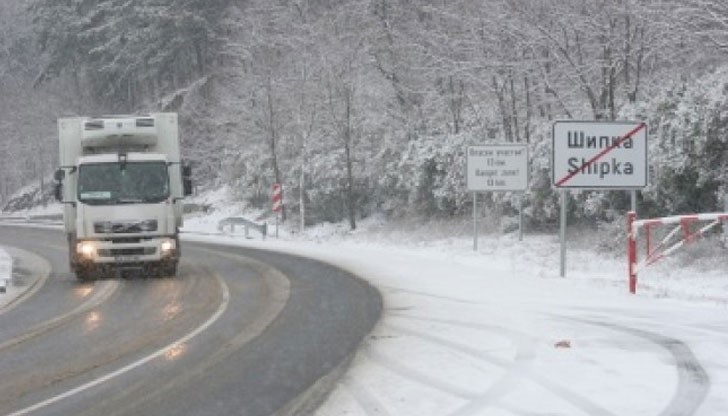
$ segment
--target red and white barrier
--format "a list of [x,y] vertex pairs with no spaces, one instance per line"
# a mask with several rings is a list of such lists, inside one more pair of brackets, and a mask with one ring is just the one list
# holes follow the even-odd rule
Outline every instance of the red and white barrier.
[[[628,261],[629,289],[631,293],[636,293],[637,273],[643,268],[652,264],[670,255],[685,245],[699,239],[709,230],[724,221],[728,220],[728,213],[709,213],[675,216],[652,219],[638,220],[635,212],[629,212],[627,216],[628,228]],[[676,224],[678,225],[654,246],[652,240],[652,231],[659,226]],[[638,263],[638,254],[637,239],[641,228],[645,230],[645,258]],[[691,225],[704,222],[708,223],[695,231],[691,230]]]
[[281,184],[277,183],[274,183],[272,189],[271,201],[272,205],[272,211],[277,213],[281,211],[283,207],[283,203],[282,188]]

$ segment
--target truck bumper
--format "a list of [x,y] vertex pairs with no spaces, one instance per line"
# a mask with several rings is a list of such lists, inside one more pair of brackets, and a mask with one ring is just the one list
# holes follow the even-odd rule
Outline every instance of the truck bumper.
[[110,240],[77,240],[73,256],[76,264],[89,265],[93,264],[110,266],[152,263],[176,263],[180,255],[178,238],[173,237],[156,237],[133,242],[121,242]]

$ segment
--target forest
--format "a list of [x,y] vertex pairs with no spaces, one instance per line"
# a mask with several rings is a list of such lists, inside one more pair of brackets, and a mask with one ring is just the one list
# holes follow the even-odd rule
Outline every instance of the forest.
[[[302,224],[344,220],[352,230],[366,216],[433,218],[469,215],[473,203],[465,183],[465,150],[470,144],[523,143],[530,149],[530,179],[527,193],[484,193],[481,210],[512,216],[521,196],[529,228],[552,228],[558,221],[558,192],[551,184],[551,130],[555,120],[639,120],[648,124],[649,185],[637,194],[641,217],[723,210],[728,187],[728,3],[723,0],[87,0],[22,0],[0,3],[0,208],[20,188],[34,183],[46,195],[57,160],[56,118],[65,116],[172,111],[180,113],[184,157],[194,166],[197,192],[227,186],[231,197],[251,207],[268,207],[272,183],[283,183],[287,217]],[[571,220],[591,224],[621,220],[631,201],[626,191],[576,191],[568,210]]]

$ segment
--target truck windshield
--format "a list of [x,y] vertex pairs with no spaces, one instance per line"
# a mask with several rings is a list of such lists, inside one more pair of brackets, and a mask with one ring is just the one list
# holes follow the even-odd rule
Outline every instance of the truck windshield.
[[106,163],[83,164],[79,167],[78,188],[78,200],[83,203],[94,205],[109,205],[131,203],[157,203],[163,201],[169,197],[169,185],[167,164],[163,162],[110,162]]

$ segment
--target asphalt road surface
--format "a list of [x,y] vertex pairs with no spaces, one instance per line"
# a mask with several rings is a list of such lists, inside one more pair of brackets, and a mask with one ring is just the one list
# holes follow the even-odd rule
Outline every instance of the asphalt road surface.
[[15,247],[21,258],[17,262],[26,278],[35,282],[26,296],[0,310],[0,415],[278,415],[311,414],[343,372],[357,347],[379,318],[382,306],[381,297],[374,288],[346,272],[320,262],[277,253],[214,245],[183,243],[183,254],[177,278],[153,278],[137,275],[79,283],[69,271],[65,238],[61,231],[0,225],[0,245]]

